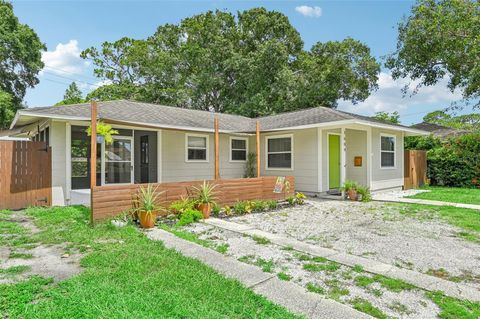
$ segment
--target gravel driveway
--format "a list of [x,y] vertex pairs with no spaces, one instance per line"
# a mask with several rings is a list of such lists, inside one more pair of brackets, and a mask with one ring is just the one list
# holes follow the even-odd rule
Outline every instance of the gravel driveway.
[[480,289],[480,244],[462,239],[458,235],[463,230],[451,225],[431,214],[426,218],[413,218],[400,213],[401,205],[374,202],[368,203],[310,199],[304,205],[271,212],[233,217],[230,221],[251,225],[259,229],[273,233],[285,234],[302,241],[377,260],[386,263],[426,273],[428,272],[443,275],[476,287]]

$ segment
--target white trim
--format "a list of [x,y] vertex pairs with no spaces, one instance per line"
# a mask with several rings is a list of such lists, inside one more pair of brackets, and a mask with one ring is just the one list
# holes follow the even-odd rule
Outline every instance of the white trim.
[[[380,169],[385,170],[393,170],[397,168],[397,149],[396,151],[397,145],[397,136],[393,134],[383,133],[381,131],[379,141],[380,144],[379,147],[379,161]],[[386,152],[391,153],[393,152],[394,156],[394,166],[382,166],[381,155],[382,157],[382,152]],[[382,148],[382,137],[390,137],[394,139],[394,150],[392,151],[383,151]]]
[[[131,179],[130,183],[106,183],[105,178],[106,169],[105,148],[105,142],[102,143],[102,148],[101,146],[102,151],[101,156],[101,175],[102,185],[129,185],[134,183],[134,152],[135,148],[134,141],[134,136],[127,136],[115,135],[111,137],[115,140],[115,139],[130,140],[131,144],[131,148],[130,161],[122,161],[125,162],[129,162],[131,163],[130,168],[131,175]],[[118,161],[112,161],[115,162],[120,162]]]
[[66,127],[65,133],[66,145],[65,143],[66,161],[66,199],[67,203],[70,201],[71,197],[72,180],[71,151],[71,127],[70,123],[66,123],[65,127]]
[[346,148],[345,131],[345,127],[341,127],[340,147],[340,152],[341,150],[340,157],[340,171],[341,169],[340,178],[340,186],[341,186],[345,183],[346,177]]
[[162,156],[163,155],[162,148],[162,130],[158,130],[157,133],[157,183],[161,183],[163,178],[163,169],[162,165],[163,161]]
[[[205,163],[209,162],[209,152],[210,148],[209,141],[209,135],[205,134],[204,134],[185,133],[185,162],[194,163]],[[206,159],[204,160],[189,160],[188,157],[188,137],[191,137],[189,136],[196,137],[202,137],[206,138]]]
[[[330,183],[329,179],[330,175],[330,163],[329,159],[330,151],[329,144],[330,146],[329,137],[331,135],[335,135],[340,136],[340,144],[341,142],[341,133],[329,132],[327,132],[327,158],[326,156],[327,164],[327,171],[328,177],[326,181],[327,181],[327,186],[326,191],[330,190]],[[341,166],[340,168],[340,183],[341,181]],[[341,148],[340,150],[341,153]],[[341,145],[339,146],[341,147]],[[340,185],[341,187],[341,184]]]
[[398,187],[402,187],[404,182],[404,178],[397,178],[395,179],[384,180],[376,181],[372,181],[372,185],[371,190],[374,191],[385,189],[388,189]]
[[322,134],[322,130],[321,128],[317,128],[317,191],[322,193],[323,189],[323,173],[322,168],[323,170],[322,163],[323,160],[322,155],[322,138],[323,138]]
[[367,187],[371,188],[372,184],[373,164],[372,141],[372,129],[373,128],[369,127],[366,132],[367,132],[367,154],[366,158],[367,172]]
[[[283,134],[281,135],[269,135],[265,136],[265,170],[276,171],[293,171],[294,169],[294,141],[293,134]],[[281,138],[290,138],[291,142],[291,148],[290,152],[291,156],[291,166],[289,169],[288,167],[282,168],[272,168],[268,167],[268,140],[273,139],[278,139]],[[281,153],[289,153],[287,152],[278,152]]]
[[[246,137],[229,136],[229,162],[236,163],[243,163],[247,162],[248,155],[249,149],[249,139]],[[234,149],[233,150],[232,147],[232,140],[244,140],[246,143],[246,147],[245,151],[246,153],[245,160],[233,160],[232,157],[232,152]],[[235,149],[236,150],[242,150],[240,149]]]

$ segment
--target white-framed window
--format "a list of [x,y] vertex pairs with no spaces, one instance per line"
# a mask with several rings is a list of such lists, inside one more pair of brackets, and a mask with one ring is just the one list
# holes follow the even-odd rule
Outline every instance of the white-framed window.
[[293,136],[291,134],[287,135],[266,136],[266,169],[273,170],[293,170]]
[[208,154],[209,152],[209,136],[201,134],[186,134],[185,147],[186,148],[185,155],[185,160],[188,162],[208,162],[209,158]]
[[388,168],[392,169],[396,167],[396,151],[395,153],[396,145],[396,136],[387,134],[380,134],[380,164],[381,168]]
[[238,137],[232,137],[231,135],[230,140],[230,161],[233,162],[246,162],[247,158],[248,148],[248,138]]

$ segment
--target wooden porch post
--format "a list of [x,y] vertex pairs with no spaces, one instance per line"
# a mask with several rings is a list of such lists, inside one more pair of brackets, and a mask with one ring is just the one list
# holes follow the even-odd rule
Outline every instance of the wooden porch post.
[[214,171],[215,180],[217,180],[220,178],[219,165],[219,120],[217,116],[215,116],[214,123],[214,128],[215,134],[214,132],[215,138],[214,137],[215,149],[215,166],[214,164],[215,173]]
[[256,123],[256,161],[257,173],[257,177],[260,177],[260,137],[260,124],[258,120]]
[[97,115],[97,106],[96,101],[91,100],[91,144],[90,167],[90,205],[91,211],[90,220],[93,225],[93,208],[94,210],[93,203],[93,192],[96,185],[96,167],[97,145],[97,135],[96,131]]

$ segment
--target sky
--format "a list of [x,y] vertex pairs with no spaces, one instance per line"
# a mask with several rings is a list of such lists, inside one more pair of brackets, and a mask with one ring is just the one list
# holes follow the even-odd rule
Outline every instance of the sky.
[[[185,17],[216,9],[229,11],[234,13],[259,6],[278,11],[288,16],[291,23],[299,32],[307,50],[316,42],[342,40],[349,36],[367,44],[378,61],[384,63],[382,58],[396,50],[397,24],[403,17],[408,15],[414,2],[405,0],[397,1],[287,1],[204,1],[198,0],[160,1],[13,1],[14,11],[21,22],[27,24],[36,31],[40,38],[47,46],[47,51],[43,53],[42,58],[46,66],[39,75],[40,83],[32,89],[28,90],[25,100],[29,107],[49,106],[63,99],[64,90],[75,80],[85,94],[106,82],[93,75],[93,64],[79,57],[81,51],[91,46],[100,47],[103,41],[114,41],[125,36],[138,39],[143,39],[153,34],[158,26],[168,23],[177,23]],[[383,68],[379,76],[379,89],[363,102],[353,105],[349,102],[339,101],[339,109],[370,116],[379,111],[399,111],[402,124],[411,124],[419,122],[426,113],[446,107],[462,98],[460,92],[449,92],[445,80],[435,86],[423,88],[415,95],[408,94],[404,96],[400,90],[409,80],[392,80],[388,69]]]

